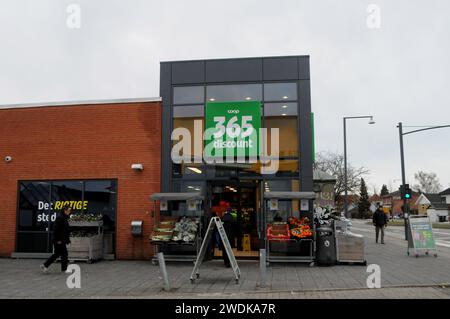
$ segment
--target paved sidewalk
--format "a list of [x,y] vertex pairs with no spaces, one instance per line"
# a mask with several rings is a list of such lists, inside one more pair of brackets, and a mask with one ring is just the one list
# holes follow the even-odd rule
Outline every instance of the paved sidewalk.
[[215,260],[204,264],[200,270],[201,278],[194,284],[190,284],[189,277],[193,267],[192,263],[168,263],[167,268],[170,278],[172,292],[161,292],[162,283],[158,266],[153,265],[148,261],[103,261],[92,264],[79,263],[81,270],[81,289],[68,289],[66,285],[67,275],[59,273],[59,263],[52,266],[49,274],[42,274],[39,269],[40,260],[0,259],[0,298],[94,298],[98,297],[161,298],[243,298],[247,297],[256,298],[304,298],[308,297],[341,298],[365,297],[372,298],[393,298],[397,295],[406,298],[443,298],[448,295],[447,290],[438,289],[439,285],[450,283],[450,250],[446,248],[438,248],[439,258],[428,256],[417,258],[406,256],[406,241],[388,236],[385,245],[374,244],[370,233],[366,239],[366,256],[368,264],[377,263],[381,268],[381,289],[367,289],[366,282],[368,274],[365,266],[353,265],[341,265],[330,267],[312,267],[302,264],[271,264],[268,270],[267,288],[259,288],[259,266],[257,261],[239,261],[242,275],[239,284],[235,284],[231,269],[224,268],[222,260]]

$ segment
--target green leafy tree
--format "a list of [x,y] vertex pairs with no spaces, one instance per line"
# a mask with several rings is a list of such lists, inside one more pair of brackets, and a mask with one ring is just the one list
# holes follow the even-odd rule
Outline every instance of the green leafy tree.
[[388,191],[387,185],[383,184],[381,189],[380,196],[384,196],[389,194],[389,189]]
[[360,198],[358,204],[358,209],[359,217],[362,218],[366,218],[367,215],[368,217],[370,210],[369,212],[370,206],[369,197],[366,184],[363,178],[361,178],[360,187]]

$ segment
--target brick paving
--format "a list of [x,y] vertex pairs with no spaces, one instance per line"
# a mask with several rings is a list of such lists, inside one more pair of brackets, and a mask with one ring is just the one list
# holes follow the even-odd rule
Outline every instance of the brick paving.
[[257,261],[238,261],[241,271],[241,279],[238,285],[234,282],[232,269],[224,268],[221,259],[204,263],[200,270],[201,277],[192,285],[189,278],[193,265],[189,263],[167,263],[167,269],[172,290],[168,292],[162,291],[162,281],[158,266],[152,265],[150,261],[103,261],[92,264],[78,263],[81,268],[81,289],[68,289],[66,285],[67,275],[59,273],[59,264],[52,265],[48,274],[42,274],[39,269],[42,260],[19,259],[0,259],[0,298],[228,298],[388,298],[449,298],[450,294],[447,289],[438,287],[450,284],[450,248],[438,248],[439,258],[427,256],[417,258],[406,256],[406,242],[400,239],[387,236],[385,245],[375,245],[369,235],[366,241],[366,257],[368,264],[377,263],[381,268],[381,289],[367,289],[366,284],[367,273],[365,266],[355,265],[340,265],[329,267],[311,267],[305,264],[271,264],[267,269],[267,287],[259,288],[259,266]]

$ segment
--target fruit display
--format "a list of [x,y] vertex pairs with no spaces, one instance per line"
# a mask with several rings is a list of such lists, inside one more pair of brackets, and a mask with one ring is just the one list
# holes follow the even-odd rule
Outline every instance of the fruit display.
[[309,218],[305,217],[301,218],[296,218],[292,216],[288,218],[290,227],[290,234],[295,238],[300,238],[300,239],[312,237],[313,235],[310,225],[310,221]]

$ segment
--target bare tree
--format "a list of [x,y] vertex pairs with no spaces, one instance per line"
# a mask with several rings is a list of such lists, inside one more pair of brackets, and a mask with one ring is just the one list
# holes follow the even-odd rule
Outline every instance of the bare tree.
[[[334,190],[336,202],[340,202],[345,190],[344,169],[344,155],[339,153],[327,152],[321,152],[316,155],[316,160],[314,164],[314,168],[330,174],[336,178],[336,182]],[[347,160],[347,189],[350,194],[358,193],[361,183],[361,178],[370,173],[369,170],[363,167],[354,168]]]
[[442,187],[436,174],[432,172],[428,173],[423,171],[420,171],[416,173],[415,172],[414,177],[417,182],[413,187],[414,190],[419,192],[428,193],[438,193],[441,191]]

